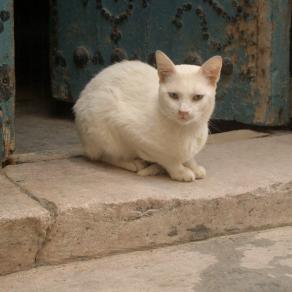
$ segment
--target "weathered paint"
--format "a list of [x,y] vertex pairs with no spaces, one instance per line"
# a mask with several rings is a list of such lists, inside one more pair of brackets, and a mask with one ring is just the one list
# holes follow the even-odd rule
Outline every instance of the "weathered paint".
[[14,97],[15,93],[14,60],[14,53],[13,12],[13,0],[0,0],[0,27],[2,28],[0,31],[0,166],[15,148],[14,126]]
[[52,47],[51,52],[53,97],[74,102],[87,81],[104,67],[122,59],[139,59],[153,64],[153,53],[157,49],[163,50],[177,63],[199,63],[213,55],[218,54],[224,57],[223,73],[219,87],[216,109],[214,119],[234,120],[250,124],[265,125],[282,125],[287,123],[289,119],[288,97],[289,93],[289,39],[290,17],[289,0],[234,0],[230,1],[202,0],[175,0],[166,5],[166,1],[144,1],[74,0],[70,1],[52,0]]
[[259,23],[258,27],[259,35],[257,62],[257,76],[256,81],[252,88],[254,95],[259,94],[257,102],[256,112],[254,122],[258,124],[265,120],[267,124],[283,125],[289,121],[289,84],[290,80],[289,65],[290,26],[291,18],[291,5],[290,1],[266,1],[262,0],[259,6]]

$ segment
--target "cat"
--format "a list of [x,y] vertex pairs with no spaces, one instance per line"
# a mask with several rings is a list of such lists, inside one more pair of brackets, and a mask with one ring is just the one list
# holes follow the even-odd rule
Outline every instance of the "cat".
[[140,61],[125,61],[111,65],[100,72],[86,85],[74,107],[75,117],[78,132],[86,155],[89,159],[103,161],[112,165],[134,172],[142,176],[157,175],[166,171],[173,180],[189,182],[206,177],[206,170],[196,162],[195,156],[205,145],[208,135],[208,122],[214,109],[217,83],[219,79],[223,60],[220,56],[215,56],[206,61],[202,66],[190,65],[175,65],[166,54],[157,50],[155,55],[157,69]]

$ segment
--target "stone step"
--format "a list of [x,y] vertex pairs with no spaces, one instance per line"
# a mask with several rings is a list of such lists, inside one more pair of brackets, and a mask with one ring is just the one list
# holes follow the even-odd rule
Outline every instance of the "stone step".
[[35,265],[36,256],[45,241],[47,228],[52,224],[52,218],[47,210],[43,208],[36,202],[30,198],[17,186],[13,183],[0,171],[0,275],[11,272],[30,268]]
[[[74,260],[90,258],[204,239],[215,236],[292,224],[292,134],[208,145],[197,159],[207,168],[208,174],[206,179],[190,183],[181,183],[173,181],[166,177],[141,177],[129,172],[79,158],[36,162],[9,166],[5,168],[5,174],[26,200],[38,205],[39,211],[45,214],[45,223],[39,223],[40,230],[32,228],[28,222],[26,228],[33,229],[26,235],[33,241],[35,234],[42,236],[31,251],[30,265],[56,264]],[[14,217],[7,220],[14,221],[12,229],[15,235],[8,244],[0,240],[0,250],[3,254],[12,255],[21,239],[17,238],[18,224]],[[20,269],[17,265],[11,264],[10,255],[1,261],[2,273],[8,273]],[[6,218],[10,212],[8,207],[4,210],[0,209],[0,226],[5,226]],[[30,208],[23,207],[29,218]],[[22,267],[29,267],[29,263]]]
[[179,245],[152,250],[135,252],[87,261],[82,261],[56,266],[47,266],[0,277],[0,292],[49,292],[53,291],[60,292],[125,292],[173,292],[189,292],[193,291],[200,292],[251,292],[286,292],[291,291],[292,283],[292,226],[270,230],[216,238],[204,241]]

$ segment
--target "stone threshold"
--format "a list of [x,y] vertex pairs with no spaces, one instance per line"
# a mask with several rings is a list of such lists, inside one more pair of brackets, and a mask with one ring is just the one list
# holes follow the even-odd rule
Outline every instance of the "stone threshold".
[[207,145],[197,159],[207,168],[208,174],[206,179],[190,183],[182,183],[171,181],[167,176],[143,178],[129,172],[89,161],[83,158],[72,158],[33,162],[7,166],[0,176],[1,183],[0,198],[0,274],[5,274],[33,267],[37,265],[56,264],[82,259],[87,259],[136,250],[147,249],[205,239],[216,236],[287,225],[292,224],[292,134],[281,135]]

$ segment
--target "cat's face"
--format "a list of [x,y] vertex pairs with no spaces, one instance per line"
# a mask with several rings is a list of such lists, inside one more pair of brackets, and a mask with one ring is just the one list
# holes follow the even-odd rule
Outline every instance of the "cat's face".
[[180,124],[188,124],[193,122],[208,121],[214,109],[215,103],[215,97],[217,81],[219,80],[222,63],[222,57],[216,56],[210,59],[201,66],[189,65],[179,65],[175,66],[169,58],[163,53],[157,50],[156,55],[157,68],[160,80],[159,95],[159,100],[160,110],[164,115]]

